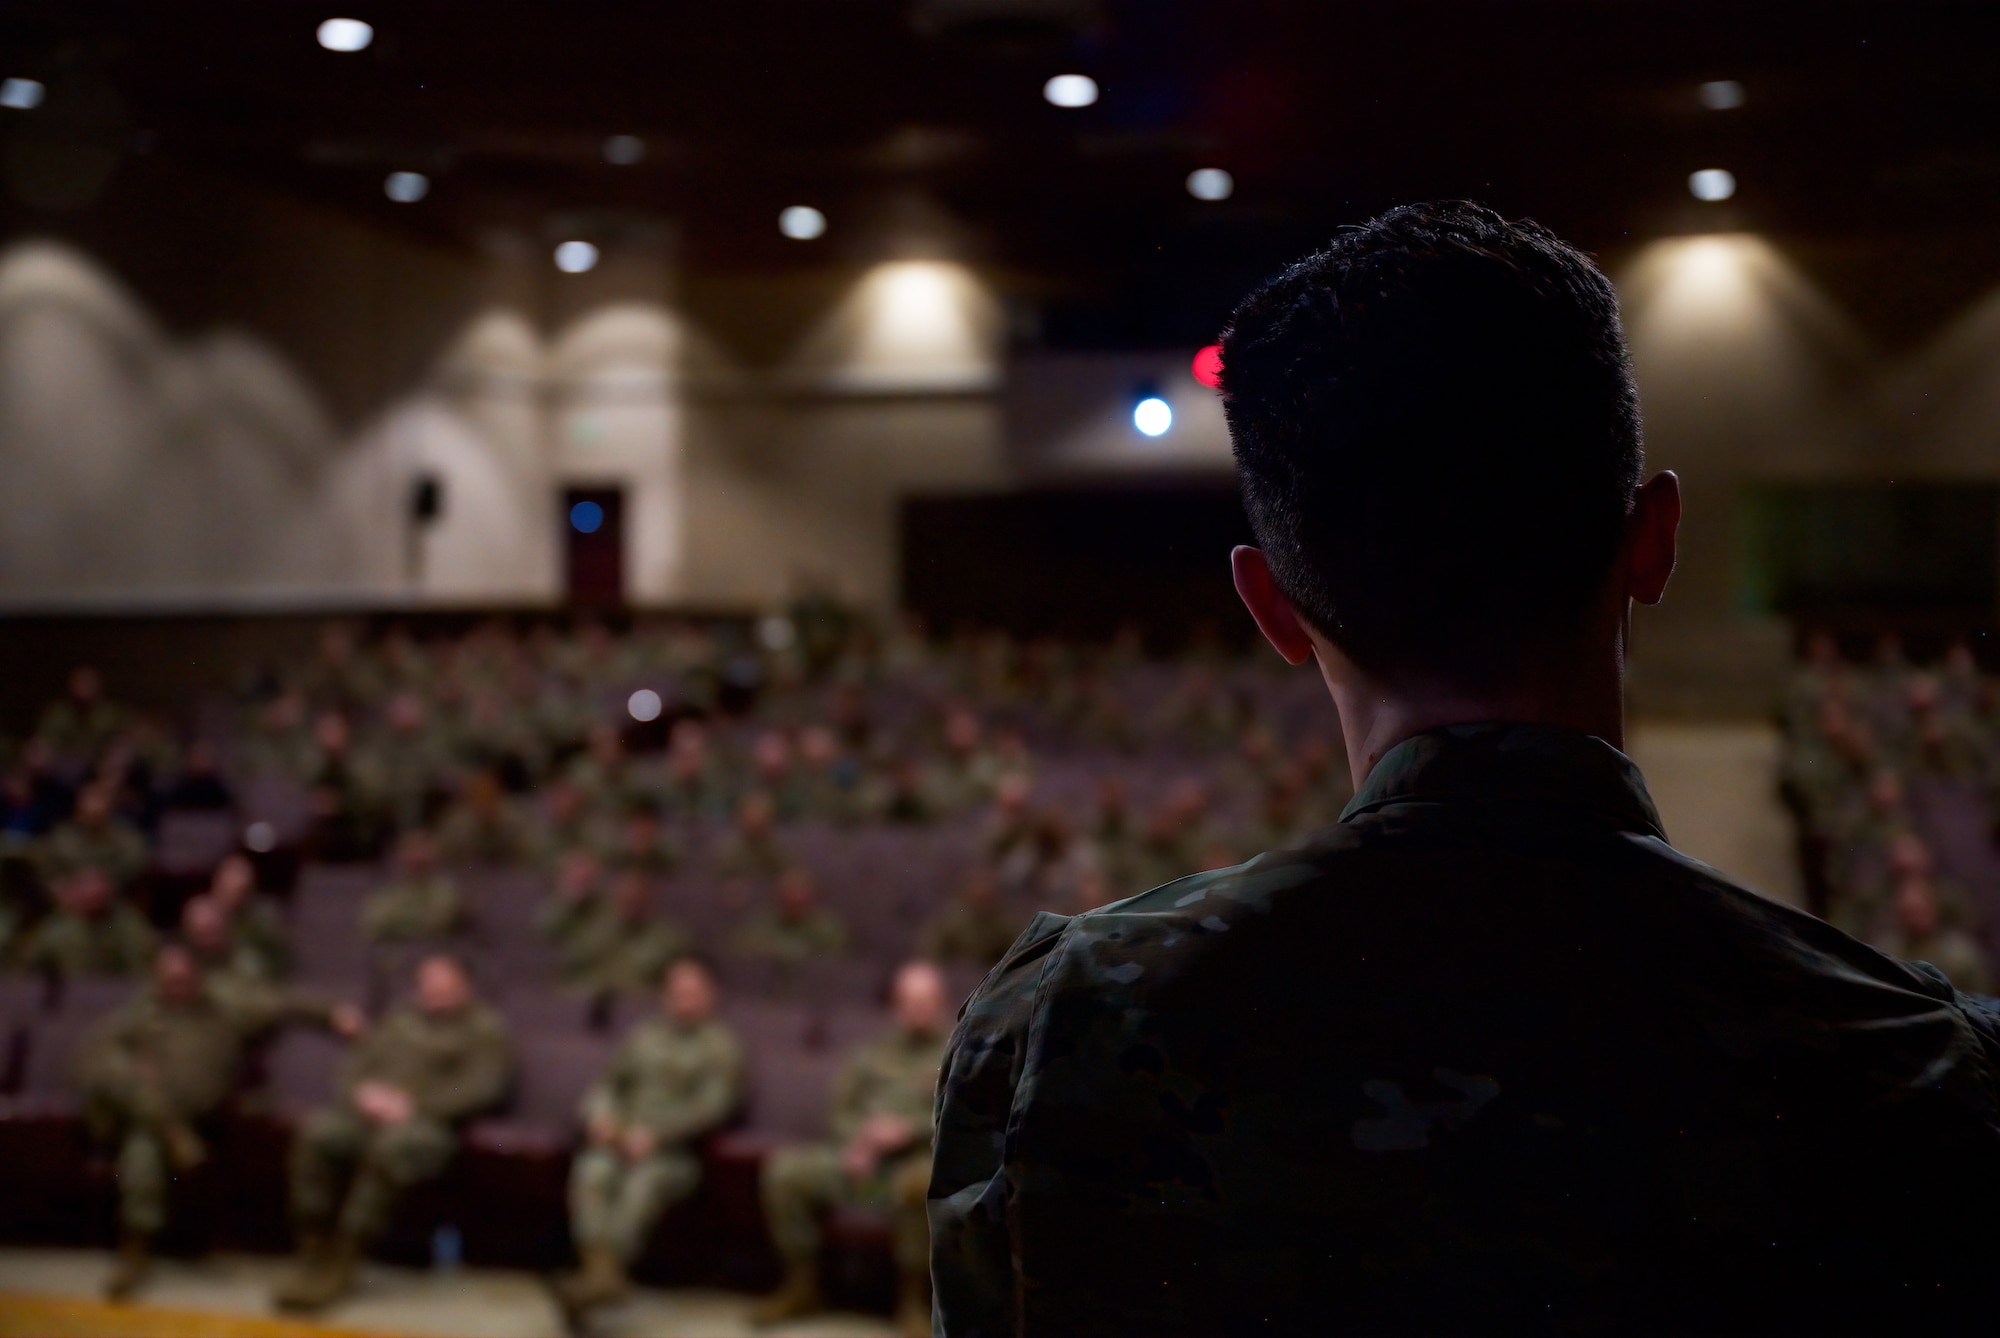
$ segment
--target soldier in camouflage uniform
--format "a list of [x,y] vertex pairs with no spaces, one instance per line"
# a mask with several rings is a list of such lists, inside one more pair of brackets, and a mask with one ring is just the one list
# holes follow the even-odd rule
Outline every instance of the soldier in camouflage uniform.
[[786,1269],[782,1287],[755,1312],[757,1323],[770,1323],[824,1309],[816,1268],[822,1214],[840,1203],[885,1208],[891,1215],[899,1276],[898,1327],[905,1333],[929,1333],[929,1260],[924,1198],[929,1179],[934,1097],[948,1019],[944,980],[935,965],[914,961],[901,968],[894,983],[892,1028],[854,1053],[836,1078],[829,1143],[779,1149],[763,1167],[762,1194],[767,1224]]
[[89,1125],[99,1140],[115,1147],[121,1242],[118,1262],[105,1288],[110,1298],[125,1299],[141,1284],[149,1267],[152,1242],[167,1222],[169,1178],[199,1164],[207,1157],[206,1127],[236,1087],[248,1045],[290,1019],[314,1021],[353,1036],[363,1023],[356,1009],[303,1002],[268,989],[253,993],[207,979],[194,953],[179,945],[167,945],[156,956],[150,988],[98,1026],[83,1046],[77,1070]]
[[282,979],[290,973],[293,953],[290,936],[283,917],[270,900],[258,895],[255,868],[247,856],[232,853],[215,868],[207,894],[222,910],[232,939],[247,961],[254,961],[257,974],[268,980]]
[[43,839],[38,859],[45,879],[57,881],[87,866],[105,870],[122,889],[130,885],[146,868],[149,856],[143,835],[115,815],[115,788],[107,782],[97,782],[80,790],[72,819],[53,830]]
[[1681,497],[1673,476],[1643,477],[1636,396],[1610,281],[1544,228],[1452,202],[1403,208],[1341,234],[1244,303],[1221,342],[1226,404],[1246,508],[1262,547],[1234,550],[1234,582],[1264,635],[1290,665],[1311,665],[1337,708],[1358,790],[1338,821],[1298,848],[1183,879],[1079,916],[1040,915],[962,1009],[941,1082],[930,1204],[938,1334],[1977,1332],[1991,1326],[2000,1235],[2000,1010],[1928,969],[1904,965],[1673,850],[1623,740],[1623,678],[1635,603],[1657,603],[1673,570]]
[[969,876],[960,896],[926,923],[920,938],[920,953],[927,959],[942,963],[962,962],[986,968],[998,961],[1022,929],[1021,919],[1003,902],[996,874],[989,865],[977,865]]
[[556,870],[553,889],[537,914],[535,925],[538,934],[548,940],[560,956],[566,956],[580,929],[595,918],[605,900],[603,872],[598,857],[586,849],[573,849],[564,854]]
[[65,760],[92,759],[125,729],[130,719],[129,711],[105,698],[102,676],[94,666],[84,665],[73,668],[68,677],[66,695],[46,708],[39,719],[34,738]]
[[575,924],[562,948],[561,973],[565,982],[598,994],[654,987],[670,962],[685,953],[692,944],[682,927],[654,911],[654,890],[650,879],[641,870],[627,869],[614,876],[608,896],[597,900]]
[[557,1283],[557,1295],[574,1315],[623,1296],[629,1285],[625,1272],[664,1210],[694,1193],[702,1173],[697,1143],[731,1116],[743,1098],[743,1055],[736,1039],[715,1017],[718,990],[710,970],[697,959],[683,957],[668,970],[662,994],[662,1015],[628,1034],[607,1071],[585,1094],[580,1113],[590,1144],[573,1163],[569,1189],[571,1227],[582,1265],[577,1273]]
[[331,1305],[349,1292],[360,1253],[382,1230],[396,1201],[410,1188],[443,1172],[457,1151],[459,1126],[495,1105],[506,1092],[512,1065],[511,1045],[501,1018],[476,998],[470,980],[456,960],[441,954],[428,957],[417,968],[415,1002],[390,1013],[358,1043],[344,1070],[340,1103],[309,1116],[293,1139],[290,1170],[292,1211],[301,1247],[297,1270],[278,1290],[274,1299],[282,1308],[311,1311]]
[[846,946],[848,932],[836,913],[818,903],[816,883],[808,870],[797,866],[787,869],[779,876],[772,906],[754,913],[738,928],[733,947],[744,956],[767,959],[791,968],[809,960],[838,955]]
[[101,975],[127,976],[140,974],[151,960],[155,943],[153,932],[137,909],[117,896],[111,877],[102,869],[86,866],[70,875],[56,887],[56,908],[28,934],[19,958],[25,969],[50,971],[65,977]]
[[435,839],[426,831],[418,829],[405,834],[397,850],[397,877],[370,895],[362,907],[363,932],[372,942],[385,943],[435,939],[453,934],[464,925],[465,909],[454,881],[438,869],[439,853]]

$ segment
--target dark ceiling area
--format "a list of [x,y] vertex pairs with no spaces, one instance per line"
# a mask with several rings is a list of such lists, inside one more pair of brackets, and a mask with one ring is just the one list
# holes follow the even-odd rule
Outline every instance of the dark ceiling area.
[[[1743,3],[1257,0],[742,0],[722,5],[620,0],[514,3],[259,0],[11,0],[0,12],[0,76],[38,79],[48,96],[34,112],[0,111],[10,185],[0,219],[9,234],[61,227],[117,198],[105,184],[134,156],[221,172],[448,246],[470,248],[496,228],[545,239],[670,230],[686,267],[715,272],[787,272],[947,240],[1004,275],[1030,315],[1018,337],[1059,345],[1165,345],[1204,340],[1244,287],[1339,226],[1402,200],[1467,195],[1537,218],[1607,255],[1661,234],[1747,228],[1784,240],[1890,343],[1956,305],[2000,275],[1986,245],[2000,221],[2000,7],[1971,3]],[[1062,110],[1042,100],[1043,81],[1063,71],[1090,74],[1103,90],[1094,106]],[[320,49],[314,28],[336,14],[373,24],[376,40],[353,54]],[[823,209],[828,233],[811,243],[781,237],[774,219],[792,203]],[[55,191],[21,187],[36,165],[67,154],[98,164]],[[1689,173],[1719,165],[1741,185],[1725,204],[1690,197]],[[1183,186],[1189,171],[1210,165],[1234,175],[1231,198],[1203,203]],[[422,171],[430,193],[411,205],[384,196],[386,173]],[[1912,258],[1909,277],[1884,283],[1872,267],[1886,238]],[[1696,96],[1703,80],[1741,82],[1743,105],[1714,111]],[[644,145],[637,162],[607,162],[605,140],[622,134]]]

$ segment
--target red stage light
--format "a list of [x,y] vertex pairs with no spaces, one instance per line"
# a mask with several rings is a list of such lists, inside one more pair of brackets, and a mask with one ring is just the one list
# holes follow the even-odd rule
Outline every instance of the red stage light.
[[1219,388],[1223,369],[1220,345],[1210,345],[1202,348],[1194,355],[1191,367],[1192,374],[1197,381],[1212,389]]

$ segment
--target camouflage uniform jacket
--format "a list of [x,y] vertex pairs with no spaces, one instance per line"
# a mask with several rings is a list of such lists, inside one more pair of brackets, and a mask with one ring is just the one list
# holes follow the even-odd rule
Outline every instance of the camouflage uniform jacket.
[[816,958],[839,955],[846,947],[847,932],[843,922],[828,908],[818,907],[799,917],[791,917],[770,909],[755,913],[740,926],[734,937],[733,945],[739,953],[785,963],[797,963]]
[[458,1123],[490,1109],[505,1096],[512,1068],[511,1046],[503,1021],[486,1006],[474,1002],[451,1014],[433,1015],[413,1006],[398,1009],[379,1022],[357,1045],[344,1070],[343,1090],[349,1092],[365,1081],[377,1081],[400,1089],[411,1095],[419,1115],[446,1123]]
[[915,1129],[917,1146],[928,1146],[933,1136],[933,1107],[945,1038],[913,1033],[894,1027],[857,1048],[837,1073],[834,1084],[830,1132],[837,1143],[846,1144],[869,1118],[879,1115],[892,1115],[908,1122]]
[[609,903],[601,903],[578,920],[560,945],[560,973],[567,983],[602,990],[645,988],[656,984],[674,959],[686,953],[692,945],[688,934],[677,924],[662,916],[650,915],[638,921],[629,920]]
[[420,880],[399,878],[369,896],[362,907],[363,933],[372,941],[399,941],[443,937],[461,928],[465,911],[454,880],[439,873]]
[[29,934],[22,948],[21,963],[27,969],[51,969],[65,976],[109,975],[117,976],[138,974],[150,965],[156,942],[153,931],[139,911],[128,903],[119,900],[102,916],[91,918],[60,910],[47,915]]
[[666,1018],[643,1023],[626,1036],[608,1069],[586,1093],[581,1104],[584,1121],[608,1117],[623,1127],[644,1127],[663,1143],[686,1142],[723,1124],[742,1098],[744,1062],[740,1044],[725,1026],[712,1020],[688,1027]]
[[149,856],[144,838],[137,830],[125,823],[115,819],[93,829],[78,823],[69,823],[55,829],[44,839],[40,860],[44,877],[58,879],[88,868],[100,868],[120,885],[129,883],[145,870]]
[[262,1035],[291,1020],[327,1023],[330,1007],[266,987],[254,990],[209,982],[197,997],[185,1003],[169,1004],[149,988],[98,1025],[80,1050],[78,1083],[94,1098],[137,1110],[156,1103],[156,1115],[198,1118],[218,1108],[235,1087],[247,1047]]
[[1636,767],[1602,740],[1552,728],[1488,724],[1430,731],[1390,749],[1336,824],[1298,849],[1184,879],[1075,918],[1039,915],[962,1010],[942,1079],[929,1209],[940,1334],[1904,1329],[1931,1319],[1985,1325],[2000,1294],[1990,1262],[2000,1242],[2000,1018],[1994,1006],[1739,886],[1669,847]]

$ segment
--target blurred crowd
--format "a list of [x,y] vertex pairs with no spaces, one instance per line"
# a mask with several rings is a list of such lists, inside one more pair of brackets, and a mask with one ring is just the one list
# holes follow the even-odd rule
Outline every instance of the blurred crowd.
[[929,1136],[929,1091],[954,998],[1005,950],[1034,912],[1080,910],[1292,842],[1337,816],[1350,791],[1337,728],[1315,680],[1211,647],[1150,659],[1134,635],[1088,645],[980,634],[938,642],[910,622],[884,629],[811,599],[784,613],[746,622],[486,623],[446,637],[328,623],[309,657],[247,670],[240,684],[169,719],[128,708],[87,665],[0,758],[0,964],[54,992],[67,981],[131,976],[143,984],[74,1045],[70,1077],[119,1184],[124,1244],[108,1290],[127,1296],[142,1282],[177,1172],[195,1165],[249,1055],[285,1028],[312,1027],[352,1045],[330,1099],[294,1120],[288,1174],[299,1267],[277,1301],[307,1311],[338,1301],[402,1193],[451,1162],[468,1121],[506,1106],[519,1046],[552,1032],[560,1059],[590,1030],[621,1033],[614,1050],[589,1050],[602,1072],[559,1093],[578,1141],[567,1197],[578,1267],[557,1289],[573,1316],[617,1299],[655,1221],[702,1178],[702,1139],[744,1113],[760,1040],[730,1030],[722,997],[795,1001],[820,1033],[850,1005],[874,1008],[880,1034],[858,1036],[820,1105],[821,1139],[760,1152],[763,1219],[784,1270],[766,1319],[818,1309],[818,1220],[836,1204],[875,1206],[890,1219],[907,1327],[925,1328],[921,1183]]
[[1831,634],[1809,636],[1783,705],[1784,794],[1798,821],[1802,862],[1811,908],[1844,930],[1901,959],[1933,963],[1961,989],[1984,993],[1991,990],[1995,899],[2000,896],[2000,856],[1995,853],[2000,820],[2000,683],[1982,670],[1968,643],[1955,640],[1935,663],[1912,663],[1897,636],[1883,636],[1865,662],[1851,661]]

